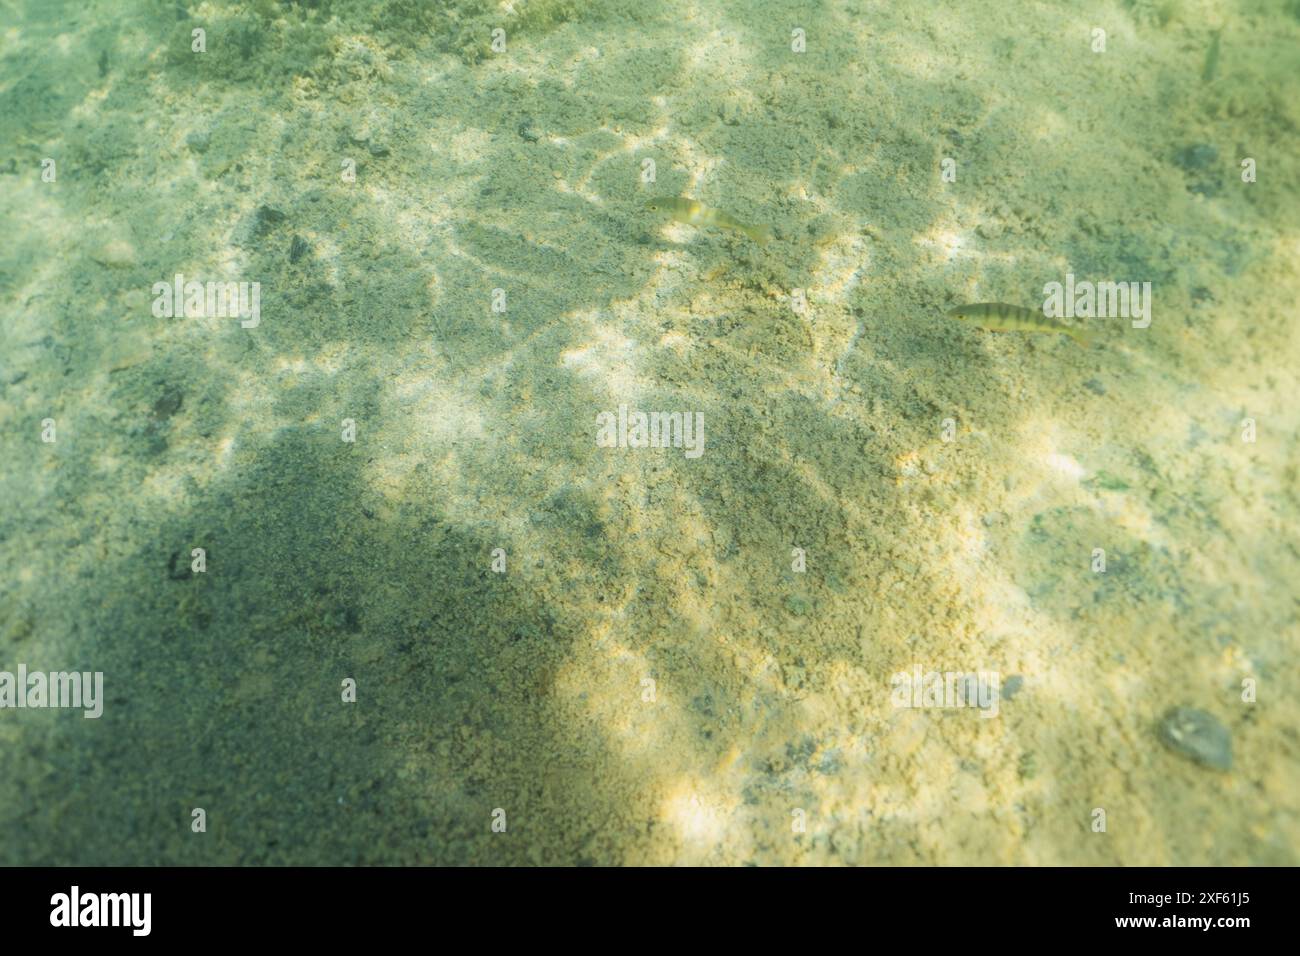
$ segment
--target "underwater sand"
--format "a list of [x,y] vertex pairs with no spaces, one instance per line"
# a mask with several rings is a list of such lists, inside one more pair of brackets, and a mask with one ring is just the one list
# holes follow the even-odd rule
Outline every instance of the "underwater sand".
[[[0,9],[0,502],[0,669],[103,671],[104,716],[48,709],[0,710],[0,862],[7,864],[1296,864],[1300,858],[1297,473],[1300,264],[1300,9],[1293,2],[1233,3],[566,2],[60,3],[7,0]],[[1092,349],[1062,337],[982,333],[943,315],[961,302],[1035,303],[1066,276],[1153,283],[1151,327],[1110,318]],[[261,283],[261,320],[154,317],[151,288],[175,276]],[[892,705],[891,676],[914,669],[1002,674],[998,714]],[[596,415],[620,408],[703,413],[705,450],[597,447]],[[1217,772],[1161,744],[1158,722],[1177,705],[1207,711],[1231,734],[1232,769]],[[651,218],[643,203],[655,196],[688,195],[776,231],[770,244]],[[205,548],[206,571],[187,572],[191,548]],[[1206,69],[1212,31],[1223,28],[1218,62]],[[1240,181],[1241,158],[1257,160],[1257,182]],[[207,53],[190,52],[193,28],[206,29]]]

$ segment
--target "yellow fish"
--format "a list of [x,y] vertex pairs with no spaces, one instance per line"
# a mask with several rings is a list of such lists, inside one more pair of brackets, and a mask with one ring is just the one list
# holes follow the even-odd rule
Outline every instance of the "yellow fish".
[[1054,332],[1068,335],[1081,345],[1089,345],[1089,339],[1082,329],[1067,325],[1057,318],[1047,316],[1042,310],[1035,310],[1003,303],[980,303],[954,307],[947,313],[949,317],[991,331]]
[[722,210],[714,209],[690,198],[656,198],[646,201],[646,208],[653,212],[666,213],[675,221],[695,226],[711,226],[739,231],[761,245],[769,241],[773,235],[771,229],[768,225],[751,226],[741,222]]

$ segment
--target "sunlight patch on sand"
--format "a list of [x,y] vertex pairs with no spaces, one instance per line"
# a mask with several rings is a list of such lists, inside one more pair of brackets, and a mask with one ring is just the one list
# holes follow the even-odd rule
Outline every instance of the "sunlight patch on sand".
[[599,323],[596,316],[589,312],[574,316],[587,325],[591,336],[586,342],[562,352],[559,359],[566,368],[597,383],[610,398],[625,402],[634,402],[645,386],[638,372],[639,367],[637,342],[613,329]]
[[675,829],[683,840],[697,849],[707,849],[722,843],[726,835],[728,819],[735,807],[697,780],[681,780],[670,791],[661,808],[661,818]]
[[1045,458],[1045,463],[1049,469],[1076,482],[1080,482],[1086,473],[1085,469],[1071,456],[1058,452],[1049,452]]
[[825,301],[842,301],[858,284],[863,274],[869,270],[870,257],[868,244],[864,236],[853,234],[837,238],[823,249],[818,265],[813,268],[816,296]]
[[940,226],[928,233],[915,239],[916,244],[930,250],[941,258],[950,262],[960,257],[969,257],[976,254],[972,251],[967,251],[970,243],[968,234],[964,235],[958,231]]
[[745,50],[741,43],[738,35],[733,31],[726,31],[718,29],[702,36],[686,50],[686,59],[691,67],[704,71],[712,75],[728,68],[728,64],[733,64],[745,59]]

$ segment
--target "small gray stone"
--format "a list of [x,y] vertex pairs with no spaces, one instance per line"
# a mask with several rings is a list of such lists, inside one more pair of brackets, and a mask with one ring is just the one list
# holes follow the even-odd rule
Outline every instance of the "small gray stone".
[[833,749],[822,754],[820,761],[816,768],[819,773],[826,775],[834,775],[839,773],[842,768],[840,753],[837,749]]
[[166,388],[154,404],[152,410],[154,418],[159,421],[165,421],[175,415],[181,408],[183,404],[183,391],[178,387],[173,385]]
[[1011,675],[1006,680],[1002,687],[1000,696],[1004,700],[1010,700],[1022,689],[1024,682],[1022,675]]
[[253,233],[256,237],[262,237],[272,232],[277,225],[286,219],[286,215],[280,210],[265,204],[261,204],[254,214]]
[[1200,709],[1188,707],[1175,707],[1166,712],[1159,723],[1158,734],[1164,744],[1177,753],[1209,768],[1226,771],[1232,768],[1231,733],[1212,715]]
[[1202,143],[1197,143],[1186,146],[1174,154],[1174,162],[1189,172],[1202,171],[1207,169],[1218,161],[1218,151],[1213,145]]

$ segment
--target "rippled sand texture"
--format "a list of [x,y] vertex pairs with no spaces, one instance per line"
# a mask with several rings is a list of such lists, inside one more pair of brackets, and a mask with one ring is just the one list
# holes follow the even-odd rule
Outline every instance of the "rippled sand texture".
[[[1294,3],[899,3],[645,2],[65,4],[5,1],[0,27],[0,306],[0,668],[103,670],[105,715],[0,710],[0,832],[3,863],[1295,864],[1300,856],[1296,581],[1300,12]],[[1151,281],[1152,327],[1104,320],[1100,344],[980,332],[942,314],[964,301],[1033,304],[1068,272],[1092,281]],[[224,318],[154,318],[151,286],[176,275],[262,283],[259,326]],[[596,415],[619,408],[704,413],[706,451],[597,448]],[[892,706],[890,676],[914,669],[1002,674],[999,714]],[[1232,735],[1232,770],[1202,767],[1161,743],[1157,721],[1177,705],[1206,711]],[[738,235],[661,223],[643,208],[650,195],[688,195],[777,232],[763,248]],[[1213,30],[1223,29],[1218,64],[1205,70]],[[207,29],[207,53],[189,52],[192,28]],[[187,571],[194,547],[207,549],[207,571]],[[1243,157],[1257,160],[1258,182],[1240,181]]]

